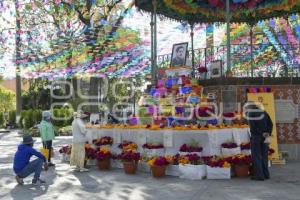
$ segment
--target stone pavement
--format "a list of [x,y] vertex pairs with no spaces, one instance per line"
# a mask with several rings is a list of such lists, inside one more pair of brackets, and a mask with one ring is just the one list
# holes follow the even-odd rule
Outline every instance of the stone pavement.
[[[158,180],[153,178],[148,174],[139,172],[137,175],[125,175],[122,170],[114,170],[107,172],[100,171],[93,167],[90,172],[84,173],[73,172],[66,163],[61,163],[57,151],[59,145],[70,143],[71,137],[57,137],[54,143],[56,152],[55,163],[57,164],[55,169],[51,168],[48,172],[43,172],[42,176],[47,180],[47,184],[43,186],[31,186],[31,178],[25,179],[26,186],[18,186],[15,181],[12,169],[12,160],[17,144],[22,140],[15,131],[10,133],[0,133],[0,200],[10,199],[23,200],[39,199],[43,200],[54,199],[72,200],[83,199],[94,200],[163,200],[167,199],[176,200],[258,200],[300,200],[300,175],[299,173],[300,163],[294,162],[289,162],[284,166],[273,166],[271,170],[272,179],[264,182],[254,182],[248,179],[244,179],[234,178],[230,180],[211,180],[193,181],[170,177],[163,178]],[[41,143],[39,139],[34,147],[41,148]]]

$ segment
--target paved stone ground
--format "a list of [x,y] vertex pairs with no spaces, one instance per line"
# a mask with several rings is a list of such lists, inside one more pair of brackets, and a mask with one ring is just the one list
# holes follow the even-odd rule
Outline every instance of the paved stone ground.
[[[248,179],[244,179],[234,178],[230,180],[211,180],[193,181],[170,177],[163,178],[158,180],[153,178],[148,174],[139,172],[137,175],[125,175],[122,170],[114,170],[107,172],[102,172],[93,167],[89,173],[83,173],[73,172],[66,163],[61,163],[58,156],[55,157],[56,169],[52,168],[47,172],[43,172],[42,176],[47,180],[47,184],[43,186],[33,186],[30,184],[31,178],[25,179],[26,186],[19,186],[16,184],[12,170],[12,160],[17,144],[22,140],[15,131],[10,133],[0,133],[0,199],[17,199],[24,200],[39,199],[43,200],[52,199],[75,200],[77,199],[100,200],[162,200],[166,199],[179,200],[256,200],[300,200],[300,175],[299,173],[300,163],[294,162],[289,162],[284,166],[273,166],[271,170],[272,174],[272,179],[264,182],[254,182]],[[59,145],[72,142],[70,137],[57,137],[54,143],[57,151]],[[35,146],[38,148],[42,146],[39,139]]]

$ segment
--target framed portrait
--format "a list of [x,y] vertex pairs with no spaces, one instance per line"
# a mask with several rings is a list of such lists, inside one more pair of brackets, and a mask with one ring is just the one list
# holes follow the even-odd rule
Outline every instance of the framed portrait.
[[212,61],[210,65],[210,77],[212,78],[221,77],[222,75],[222,61],[220,60],[214,60],[216,61]]
[[174,44],[172,50],[171,61],[170,66],[173,67],[180,66],[184,66],[186,65],[186,61],[188,46],[188,42],[184,42],[186,43],[182,43]]

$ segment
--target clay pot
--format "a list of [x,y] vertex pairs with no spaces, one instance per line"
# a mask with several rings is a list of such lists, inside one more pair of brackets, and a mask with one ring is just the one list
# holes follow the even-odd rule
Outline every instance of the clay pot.
[[156,178],[160,178],[165,176],[166,166],[151,166],[151,168],[152,176]]
[[235,175],[238,177],[248,177],[249,175],[249,165],[235,165],[234,168]]
[[106,159],[104,160],[98,160],[98,168],[101,170],[109,170],[110,168],[110,159]]
[[123,162],[124,172],[127,174],[136,174],[137,170],[137,162],[133,161],[129,162],[131,161],[127,162],[129,161],[125,162],[127,161]]

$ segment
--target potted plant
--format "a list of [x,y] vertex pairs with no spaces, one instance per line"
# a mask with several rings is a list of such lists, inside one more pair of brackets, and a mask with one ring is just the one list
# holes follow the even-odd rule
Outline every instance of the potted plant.
[[104,146],[102,145],[111,146],[113,143],[113,138],[112,138],[108,136],[103,136],[105,137],[101,137],[100,139],[93,140],[93,144],[95,144],[97,146]]
[[166,168],[166,167],[169,163],[166,158],[167,157],[161,156],[157,157],[153,157],[150,161],[149,159],[148,164],[150,166],[152,174],[152,176],[156,178],[160,178],[165,176]]
[[206,175],[206,167],[204,161],[196,154],[186,154],[188,155],[180,156],[179,161],[179,171],[180,171],[182,175],[181,178],[186,178],[192,180],[199,180],[203,179]]
[[122,161],[125,173],[128,174],[135,174],[137,170],[138,162],[141,158],[140,153],[133,151],[123,151],[122,153],[118,155],[118,159]]
[[202,153],[203,149],[201,146],[200,147],[197,141],[193,141],[189,144],[183,144],[180,148],[180,155],[193,154],[198,154],[196,155],[201,156],[201,151]]
[[163,156],[165,152],[164,153],[164,148],[163,144],[159,143],[147,143],[142,146],[142,147],[144,151],[144,152],[148,157],[159,156]]
[[136,151],[138,147],[137,144],[131,141],[127,141],[125,140],[120,144],[117,146],[121,149],[123,150],[121,151]]
[[110,159],[112,156],[112,155],[109,148],[105,147],[101,147],[97,152],[96,154],[96,158],[98,161],[98,166],[100,170],[109,170],[110,166]]
[[198,112],[196,113],[200,127],[203,127],[207,125],[207,121],[210,116],[211,118],[211,114],[209,113],[213,113],[213,110],[211,108],[207,107],[199,107],[198,110]]
[[215,157],[211,159],[207,162],[207,179],[230,179],[231,177],[231,165],[229,162],[222,158]]
[[240,147],[235,143],[233,142],[225,142],[227,143],[223,143],[221,146],[222,155],[226,157],[227,157],[239,154],[241,153]]
[[252,164],[252,160],[250,155],[245,155],[241,154],[239,155],[233,156],[231,159],[231,163],[233,164],[234,172],[237,177],[248,177],[251,164]]

